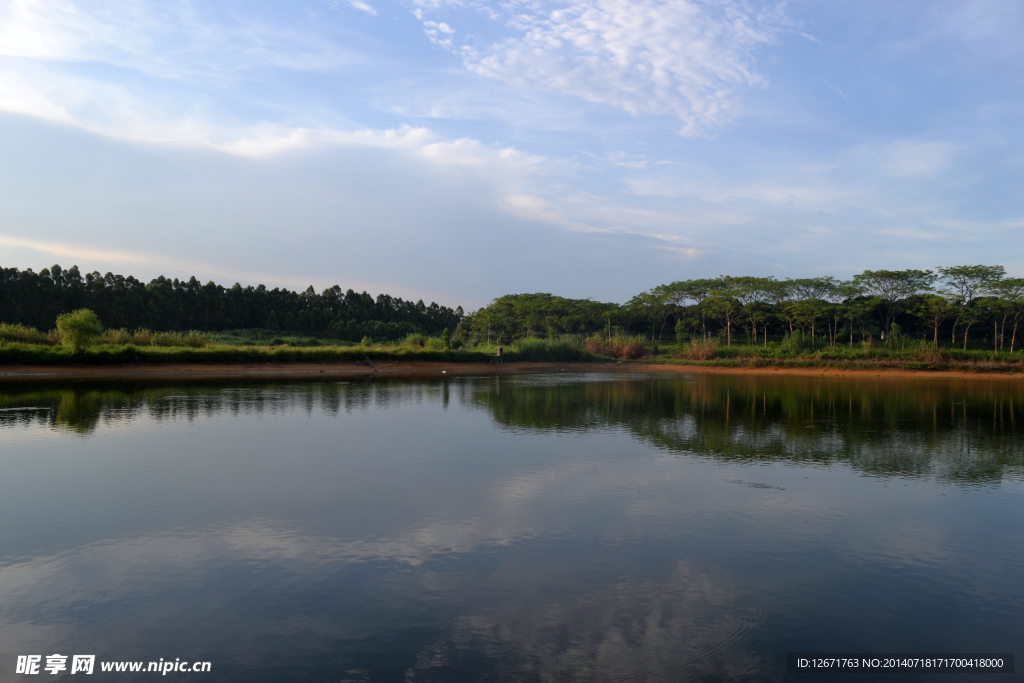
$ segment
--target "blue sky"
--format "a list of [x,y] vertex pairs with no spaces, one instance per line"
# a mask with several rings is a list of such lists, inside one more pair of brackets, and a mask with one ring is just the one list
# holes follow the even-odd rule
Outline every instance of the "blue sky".
[[1024,275],[1024,4],[1019,1],[772,3],[696,0],[331,0],[275,2],[0,0],[0,265],[39,269],[55,263],[91,270],[297,287],[334,285],[474,307],[506,292],[538,291],[616,301],[671,280],[727,274],[849,276],[862,270],[980,263],[1005,265],[1011,274]]

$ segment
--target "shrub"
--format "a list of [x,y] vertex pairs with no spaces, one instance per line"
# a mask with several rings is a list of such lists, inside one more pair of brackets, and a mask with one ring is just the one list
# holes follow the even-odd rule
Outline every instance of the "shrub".
[[78,310],[58,316],[56,323],[61,343],[64,348],[75,354],[81,353],[102,331],[102,327],[98,318],[94,312],[88,309],[78,309]]
[[413,333],[408,335],[407,335],[403,342],[404,345],[412,347],[417,347],[421,348],[425,346],[426,338],[423,334],[417,333]]
[[425,339],[425,348],[432,350],[446,350],[447,346],[445,342],[442,338],[429,337]]
[[360,343],[362,347],[368,346],[372,345],[372,339],[368,336],[363,336]]

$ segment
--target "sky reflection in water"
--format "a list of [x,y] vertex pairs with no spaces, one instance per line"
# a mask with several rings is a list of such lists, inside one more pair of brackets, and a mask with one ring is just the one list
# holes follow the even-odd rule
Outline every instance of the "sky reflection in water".
[[783,680],[787,651],[1022,651],[1024,602],[1024,459],[1017,425],[1024,416],[1024,390],[1012,382],[866,381],[761,377],[556,375],[414,381],[257,385],[6,387],[0,394],[0,515],[0,681],[13,680],[16,654],[95,653],[99,660],[210,659],[217,681],[668,680]]

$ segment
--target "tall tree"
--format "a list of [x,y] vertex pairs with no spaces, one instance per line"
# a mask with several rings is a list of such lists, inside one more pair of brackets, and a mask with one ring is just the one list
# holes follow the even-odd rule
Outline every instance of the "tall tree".
[[752,331],[752,343],[757,344],[758,325],[768,317],[766,306],[772,299],[775,289],[776,281],[771,277],[758,277],[744,276],[742,277],[722,277],[723,283],[727,289],[733,291],[742,306],[743,312],[750,323]]
[[706,338],[707,334],[705,302],[715,291],[724,287],[720,279],[712,279],[695,279],[673,282],[666,286],[668,294],[668,303],[682,307],[688,302],[692,302],[700,312],[702,333]]
[[970,307],[976,299],[995,286],[1005,275],[1004,266],[964,265],[966,266],[938,267],[939,280],[944,287],[945,293],[959,308],[959,313],[953,325],[952,343],[956,343],[956,326],[962,322],[969,322],[965,329],[964,348],[966,349],[968,333],[974,318],[970,311]]
[[1006,304],[1012,317],[1014,325],[1011,338],[1010,353],[1013,353],[1019,326],[1024,319],[1024,278],[1003,278],[993,288],[995,295]]
[[883,303],[883,333],[888,334],[895,317],[902,309],[907,299],[916,294],[930,290],[937,277],[931,270],[923,270],[908,269],[899,271],[887,270],[866,270],[853,278],[853,283],[867,294],[879,298]]

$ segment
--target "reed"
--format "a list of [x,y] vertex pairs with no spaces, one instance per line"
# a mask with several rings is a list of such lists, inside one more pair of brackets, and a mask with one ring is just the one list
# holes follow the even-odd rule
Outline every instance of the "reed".
[[558,340],[530,338],[517,341],[509,348],[508,360],[548,361],[554,362],[591,360],[591,355],[588,346],[578,339],[573,338]]
[[677,357],[691,360],[708,361],[717,358],[719,345],[717,341],[712,339],[694,339]]
[[653,350],[645,337],[633,335],[627,336],[615,336],[608,338],[598,335],[593,335],[586,340],[586,348],[590,353],[607,356],[622,360],[633,360],[642,358],[650,354]]
[[58,342],[58,338],[55,331],[44,333],[34,328],[19,324],[0,323],[0,340],[11,342],[34,344],[44,344],[51,345]]

